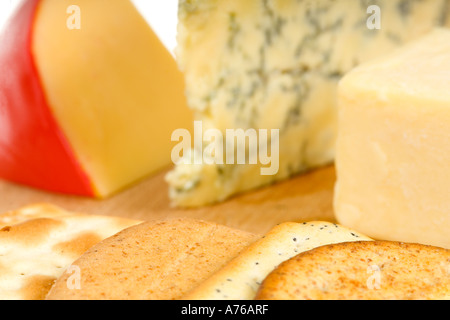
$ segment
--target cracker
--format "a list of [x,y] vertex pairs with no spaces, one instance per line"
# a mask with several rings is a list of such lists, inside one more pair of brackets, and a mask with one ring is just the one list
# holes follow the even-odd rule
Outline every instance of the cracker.
[[149,221],[127,229],[99,243],[90,249],[71,266],[79,272],[65,273],[55,284],[47,296],[49,300],[67,300],[71,299],[80,300],[169,300],[178,298],[219,269],[235,256],[244,248],[259,238],[259,236],[213,223],[203,221],[187,219],[169,219],[161,221]]
[[222,269],[183,297],[186,300],[249,300],[254,298],[260,284],[268,274],[282,262],[300,253],[322,245],[341,242],[371,240],[371,239],[359,233],[336,224],[317,221],[318,222],[300,223],[289,222],[278,225],[262,238],[246,249]]
[[138,223],[138,221],[113,217],[89,215],[69,212],[49,204],[36,204],[0,215],[0,300],[38,300],[43,299],[57,278],[63,273],[65,268],[80,256],[89,248],[100,241],[126,228]]
[[450,299],[450,250],[425,245],[383,241],[363,242],[343,243],[324,246],[302,253],[283,263],[266,277],[256,296],[257,300],[403,300]]

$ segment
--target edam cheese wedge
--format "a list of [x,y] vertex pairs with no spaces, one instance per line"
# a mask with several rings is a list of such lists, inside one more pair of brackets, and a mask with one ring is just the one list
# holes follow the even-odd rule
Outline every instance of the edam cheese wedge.
[[126,0],[29,0],[24,2],[10,21],[0,40],[0,177],[19,183],[56,192],[97,197],[106,197],[171,163],[171,133],[178,128],[190,128],[192,121],[189,109],[185,104],[183,79],[174,60],[130,1]]
[[421,39],[411,44],[393,54],[357,68],[347,75],[339,85],[339,130],[336,161],[338,178],[334,203],[336,215],[339,222],[377,239],[414,242],[450,248],[450,54],[450,29],[438,29]]

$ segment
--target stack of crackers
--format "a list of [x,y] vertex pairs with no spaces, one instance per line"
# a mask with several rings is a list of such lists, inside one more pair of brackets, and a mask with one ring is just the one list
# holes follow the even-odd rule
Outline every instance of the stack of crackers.
[[373,240],[364,235],[336,224],[321,221],[297,223],[289,222],[278,225],[265,235],[257,235],[210,222],[188,219],[172,219],[149,221],[138,221],[120,218],[72,213],[48,204],[38,204],[0,215],[0,299],[48,300],[222,300],[365,299],[450,299],[450,250],[426,245]]

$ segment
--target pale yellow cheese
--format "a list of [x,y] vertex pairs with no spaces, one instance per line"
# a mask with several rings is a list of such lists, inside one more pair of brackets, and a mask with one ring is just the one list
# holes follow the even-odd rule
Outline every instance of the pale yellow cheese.
[[336,160],[338,179],[335,196],[335,212],[340,223],[364,233],[374,238],[427,244],[450,248],[450,29],[439,29],[424,38],[407,46],[394,54],[355,69],[341,81],[339,89],[339,129]]
[[[185,102],[183,77],[172,57],[129,0],[42,0],[39,6],[34,25],[33,51],[51,110],[92,182],[99,196],[106,196],[143,177],[171,164],[171,134],[175,129],[192,127],[191,113]],[[73,10],[67,10],[71,6],[78,6],[79,17]],[[78,21],[80,29],[76,28]]]

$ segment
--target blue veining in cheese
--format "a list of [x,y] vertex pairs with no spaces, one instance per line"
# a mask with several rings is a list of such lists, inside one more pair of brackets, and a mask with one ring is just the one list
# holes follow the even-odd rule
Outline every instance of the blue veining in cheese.
[[[361,63],[389,52],[428,32],[436,26],[450,25],[450,0],[243,0],[181,0],[179,4],[179,27],[177,57],[180,67],[185,74],[187,99],[190,106],[196,113],[196,119],[201,120],[206,128],[216,128],[222,131],[232,128],[280,129],[279,172],[272,176],[261,176],[258,165],[200,165],[180,164],[166,176],[170,186],[170,196],[175,205],[188,207],[208,204],[224,200],[235,194],[266,185],[319,166],[333,163],[336,132],[336,90],[338,81],[350,70]],[[371,15],[367,10],[370,5],[379,6],[381,15],[380,29],[368,28],[367,23]]]

